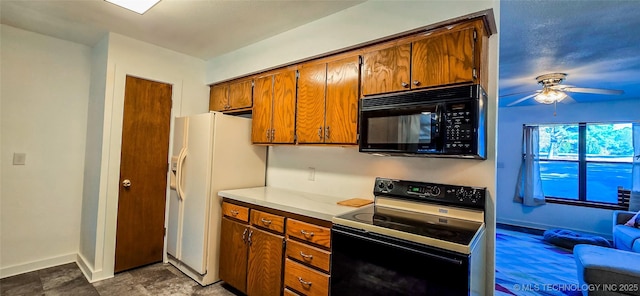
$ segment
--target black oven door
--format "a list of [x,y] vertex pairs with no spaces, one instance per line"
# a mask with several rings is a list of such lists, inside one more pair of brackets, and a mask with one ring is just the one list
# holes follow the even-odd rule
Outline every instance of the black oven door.
[[369,109],[363,108],[360,114],[360,127],[361,131],[360,146],[360,151],[373,153],[377,152],[384,153],[438,153],[442,151],[443,143],[441,138],[440,113],[442,109],[438,103],[399,107],[387,107],[379,106]]
[[469,277],[469,256],[410,242],[368,232],[362,232],[351,228],[338,225],[334,225],[332,232],[331,289],[331,295],[335,296],[346,295],[378,295],[382,296],[399,295],[469,295],[470,284]]

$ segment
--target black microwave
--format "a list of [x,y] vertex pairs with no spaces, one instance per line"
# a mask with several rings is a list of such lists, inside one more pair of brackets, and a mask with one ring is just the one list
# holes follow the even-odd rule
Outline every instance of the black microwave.
[[434,89],[413,91],[364,97],[360,101],[359,127],[360,131],[359,152],[386,155],[444,157],[486,159],[486,113],[487,95],[480,85],[468,85]]

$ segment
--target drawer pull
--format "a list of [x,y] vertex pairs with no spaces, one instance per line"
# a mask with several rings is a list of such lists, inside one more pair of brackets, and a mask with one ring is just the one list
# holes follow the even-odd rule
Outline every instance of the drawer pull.
[[261,218],[261,221],[265,226],[269,226],[272,222],[271,220],[267,220],[263,218]]
[[242,239],[243,243],[246,243],[246,236],[248,231],[248,227],[247,229],[246,227],[242,235]]
[[304,260],[309,261],[313,259],[313,255],[304,254],[301,250],[300,253],[301,257],[302,256]]
[[308,281],[304,281],[301,277],[298,277],[299,282],[303,285],[308,289],[311,287],[312,283],[313,282]]
[[230,210],[231,215],[235,217],[236,216],[240,213],[236,210]]
[[309,239],[313,237],[314,236],[314,232],[308,232],[304,230],[300,230],[301,233],[305,238]]

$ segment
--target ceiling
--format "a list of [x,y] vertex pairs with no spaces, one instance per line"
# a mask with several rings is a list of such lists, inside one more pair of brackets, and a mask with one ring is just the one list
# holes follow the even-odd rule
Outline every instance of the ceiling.
[[[579,87],[617,89],[625,91],[623,95],[605,95],[568,93],[574,100],[581,103],[606,100],[615,100],[635,98],[640,99],[640,36],[637,32],[640,27],[640,1],[621,1],[617,0],[601,1],[513,0],[500,2],[500,23],[499,106],[505,106],[540,89],[535,79],[538,75],[555,72],[568,73],[565,84]],[[538,104],[531,99],[514,106]],[[521,93],[511,96],[504,96],[513,93]]]
[[162,0],[142,16],[102,0],[0,0],[0,22],[7,25],[91,46],[95,45],[110,31],[152,44],[206,60],[262,40],[361,3],[365,1],[343,0],[322,1],[312,0],[253,1],[231,0]]
[[[500,47],[499,106],[503,107],[541,88],[535,81],[535,76],[553,72],[561,72],[569,74],[564,84],[580,87],[622,89],[626,94],[616,96],[570,93],[576,102],[640,98],[640,36],[636,31],[640,26],[640,1],[600,0],[501,0],[500,5]],[[325,1],[311,0],[258,0],[252,1],[230,0],[163,0],[142,16],[101,0],[0,0],[0,22],[15,27],[87,45],[92,47],[110,31],[189,55],[207,60],[356,5],[365,1],[329,0]],[[533,100],[528,100],[515,106],[536,104]]]

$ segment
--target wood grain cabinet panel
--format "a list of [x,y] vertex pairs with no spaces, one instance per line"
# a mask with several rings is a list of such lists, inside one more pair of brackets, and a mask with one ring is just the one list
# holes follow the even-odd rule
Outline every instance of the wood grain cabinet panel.
[[249,226],[232,220],[223,216],[221,224],[220,245],[219,275],[220,279],[244,293],[246,293],[247,277],[247,266],[248,246],[247,242]]
[[474,82],[475,54],[474,27],[469,28],[454,30],[428,37],[413,43],[412,56],[412,88],[421,88],[448,85],[453,84]]
[[247,222],[248,222],[249,214],[249,209],[246,207],[241,206],[233,204],[227,202],[223,202],[222,206],[222,210],[223,216],[224,216],[242,221]]
[[252,143],[269,143],[270,139],[269,135],[272,123],[273,81],[273,76],[269,75],[264,77],[256,78],[253,95],[252,130]]
[[311,266],[321,269],[329,273],[330,265],[330,252],[316,248],[309,245],[297,242],[292,240],[288,240],[286,248],[286,257]]
[[340,60],[324,63],[303,65],[299,71],[296,131],[298,144],[306,144],[326,143],[331,144],[357,144],[357,124],[360,68],[359,61],[359,56],[352,56]]
[[254,90],[253,107],[252,142],[256,144],[268,144],[272,143],[285,144],[294,144],[295,128],[296,76],[296,69],[287,69],[285,70],[256,78]]
[[282,291],[283,255],[284,236],[272,234],[251,226],[249,237],[249,252],[247,282],[247,295],[254,296],[258,296],[263,295],[267,296],[274,295],[280,295]]
[[288,218],[286,222],[286,231],[288,238],[296,238],[304,242],[310,243],[327,248],[330,248],[330,239],[331,235],[330,228],[328,228]]
[[406,90],[410,89],[410,78],[411,46],[410,42],[402,45],[397,45],[363,54],[363,60],[361,82],[361,91],[363,96],[368,95],[392,92]]
[[286,259],[284,281],[286,287],[302,293],[308,296],[325,296],[329,294],[329,275],[319,272],[304,266],[289,259]]
[[296,128],[297,139],[298,143],[324,143],[325,100],[326,80],[326,63],[312,65],[304,65],[299,70]]
[[357,144],[357,135],[359,92],[359,78],[360,68],[358,55],[348,58],[333,62],[327,63],[327,79],[325,123],[325,143],[350,144]]
[[273,231],[284,235],[284,225],[285,217],[260,211],[255,209],[251,211],[251,225]]
[[210,87],[210,91],[209,110],[212,111],[224,111],[226,107],[228,100],[228,84],[224,83],[222,84],[214,85]]
[[225,112],[241,110],[245,110],[252,107],[253,78],[244,78],[233,81],[222,83],[210,86],[209,111],[218,111]]

